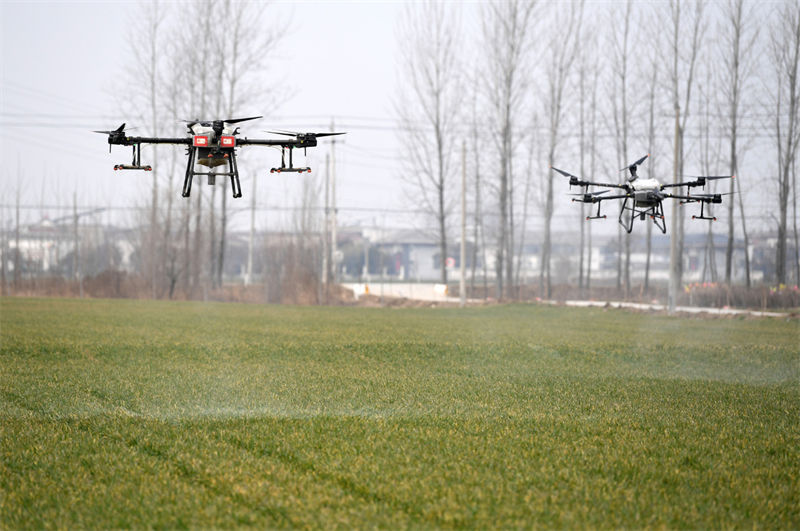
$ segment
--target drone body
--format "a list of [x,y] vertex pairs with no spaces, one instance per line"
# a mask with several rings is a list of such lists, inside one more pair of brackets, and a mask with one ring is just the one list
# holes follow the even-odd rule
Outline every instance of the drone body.
[[[115,130],[94,132],[108,134],[109,153],[112,145],[132,146],[133,159],[131,164],[116,164],[113,170],[135,170],[152,171],[151,165],[141,165],[141,144],[170,144],[186,146],[188,158],[182,194],[183,197],[190,197],[193,176],[207,176],[209,185],[215,184],[216,176],[226,176],[230,178],[234,198],[242,197],[236,154],[237,148],[249,145],[256,145],[280,147],[282,151],[281,166],[270,170],[270,172],[311,172],[310,167],[293,167],[292,149],[313,147],[317,145],[317,137],[343,134],[345,133],[308,133],[272,132],[292,138],[278,139],[258,139],[238,138],[239,128],[232,125],[242,122],[262,118],[257,117],[205,121],[201,120],[187,121],[188,136],[179,138],[145,137],[126,136],[124,123]],[[195,165],[205,166],[210,171],[197,171]],[[290,163],[286,166],[286,153],[288,149]],[[221,168],[228,171],[217,171]]]
[[[597,219],[604,219],[608,216],[599,214],[602,201],[613,199],[623,199],[618,221],[630,234],[637,216],[642,221],[650,217],[663,234],[667,232],[662,202],[666,199],[676,199],[683,203],[700,203],[701,208],[699,216],[692,216],[692,219],[700,219],[713,221],[717,218],[705,215],[704,208],[705,204],[722,204],[722,194],[691,194],[692,188],[699,187],[704,188],[708,181],[729,178],[734,178],[734,176],[695,176],[692,181],[669,184],[662,184],[656,179],[639,179],[637,172],[638,166],[650,156],[646,155],[624,169],[630,172],[627,182],[621,184],[587,181],[560,169],[551,167],[555,171],[569,178],[569,186],[584,186],[584,192],[580,194],[572,194],[580,197],[571,199],[575,202],[598,204],[596,215],[587,216],[586,220]],[[667,192],[667,188],[680,188],[687,187],[687,194]],[[589,186],[604,187],[609,189],[589,193]],[[620,189],[622,193],[610,195],[603,195],[613,188]]]

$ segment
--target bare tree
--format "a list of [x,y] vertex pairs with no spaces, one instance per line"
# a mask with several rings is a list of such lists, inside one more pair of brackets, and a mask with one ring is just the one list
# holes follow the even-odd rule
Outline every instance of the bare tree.
[[792,191],[793,197],[792,201],[793,219],[794,246],[795,248],[795,271],[794,284],[796,285],[800,284],[800,231],[798,231],[797,204],[798,200],[797,191],[797,158],[793,159],[792,176]]
[[471,270],[470,291],[474,297],[475,289],[475,283],[479,249],[481,253],[483,288],[484,298],[488,295],[488,286],[485,237],[485,226],[483,221],[482,208],[483,183],[481,176],[481,147],[482,143],[481,132],[481,120],[478,103],[480,77],[476,75],[471,81],[470,132],[470,148],[473,157],[472,170],[473,177],[472,181],[474,206],[473,213],[473,242],[471,260]]
[[401,123],[407,132],[403,137],[403,144],[408,156],[407,169],[418,197],[425,208],[436,220],[436,231],[439,244],[441,283],[447,283],[447,218],[450,199],[448,195],[449,182],[454,178],[453,158],[456,148],[455,125],[459,119],[462,95],[458,26],[452,6],[439,2],[429,1],[418,8],[405,10],[400,30],[404,89],[398,98],[397,107]]
[[[164,14],[158,0],[153,0],[150,4],[133,18],[133,30],[132,39],[137,44],[131,47],[133,59],[126,71],[125,93],[126,99],[133,103],[140,112],[138,118],[154,135],[158,135],[160,122],[159,116],[162,111],[159,88],[162,78],[160,67],[160,59],[163,53],[161,37],[161,28],[163,24]],[[143,263],[150,288],[152,298],[156,298],[159,275],[160,262],[157,251],[161,232],[159,228],[158,211],[158,199],[159,177],[158,164],[153,165],[151,195],[148,230],[142,235],[142,250],[147,250],[143,258]],[[152,159],[155,163],[158,159],[157,144],[150,147]]]
[[520,234],[517,242],[516,261],[514,280],[514,284],[517,288],[517,294],[520,284],[520,277],[522,266],[522,259],[525,246],[528,221],[530,199],[531,199],[533,176],[538,173],[534,160],[535,146],[539,144],[539,139],[536,134],[538,127],[538,121],[535,115],[532,120],[532,132],[530,136],[527,161],[524,173],[525,180],[524,185],[522,206],[523,208],[520,223]]
[[[131,71],[141,89],[133,90],[134,103],[138,109],[147,109],[148,116],[141,116],[156,133],[161,123],[175,123],[181,118],[208,118],[207,113],[214,113],[216,118],[230,117],[248,102],[258,98],[260,104],[274,96],[269,84],[257,83],[280,37],[278,29],[264,31],[261,21],[266,6],[228,0],[204,0],[183,7],[180,14],[197,22],[189,32],[174,31],[176,38],[166,47],[161,39],[165,27],[183,23],[174,9],[165,13],[154,0],[147,7],[134,37],[141,43],[131,47],[135,57]],[[161,278],[162,293],[167,292],[172,296],[180,283],[188,296],[196,296],[201,285],[221,286],[225,254],[227,223],[227,180],[222,180],[221,205],[217,205],[215,187],[209,195],[201,186],[195,187],[195,201],[184,200],[178,234],[174,233],[172,192],[177,156],[173,151],[169,167],[168,198],[164,209],[158,202],[158,181],[162,174],[154,172],[149,238],[143,242],[149,262],[145,269],[156,297],[156,276]],[[203,219],[204,204],[208,205]],[[223,18],[226,24],[216,24]]]
[[[690,112],[690,106],[696,67],[701,45],[704,26],[704,14],[705,4],[700,1],[693,4],[694,10],[689,12],[687,25],[687,14],[683,8],[685,4],[680,0],[670,0],[668,7],[668,48],[666,55],[670,64],[670,84],[672,104],[675,113],[676,129],[674,149],[676,154],[673,172],[673,183],[679,182],[683,174],[683,138]],[[670,277],[668,303],[670,311],[674,311],[679,287],[683,273],[684,209],[680,202],[673,202],[672,222],[671,227]],[[690,33],[688,38],[684,35],[686,25],[690,26]]]
[[[182,267],[179,261],[179,256],[182,242],[185,234],[188,234],[188,218],[186,214],[179,222],[177,233],[173,233],[173,212],[175,188],[174,183],[178,159],[179,149],[171,150],[166,193],[166,211],[164,215],[164,223],[162,239],[162,253],[165,269],[164,274],[167,281],[166,291],[170,300],[174,296],[179,280],[184,272],[185,262]],[[167,116],[176,117],[179,113],[180,102],[179,75],[175,70],[167,69],[172,75],[166,77],[164,82],[165,92],[163,99]],[[177,136],[177,121],[173,120],[172,135]],[[187,208],[191,203],[183,202],[184,212],[188,212]],[[176,58],[171,56],[169,63],[174,64]]]
[[509,227],[512,222],[509,212],[512,194],[510,187],[512,162],[515,145],[518,141],[514,136],[517,117],[522,114],[528,82],[525,73],[528,60],[528,49],[531,42],[536,1],[511,0],[492,2],[486,5],[482,14],[482,44],[485,54],[487,99],[498,156],[498,189],[499,231],[495,262],[496,276],[496,294],[499,299],[506,295],[504,288],[504,274],[508,277],[507,282],[512,283],[512,272],[510,250],[512,246]]
[[[720,52],[723,67],[722,72],[724,79],[721,88],[721,93],[726,100],[727,114],[727,124],[730,146],[730,173],[735,176],[738,172],[738,145],[743,93],[752,74],[756,58],[754,51],[758,32],[754,19],[755,3],[748,8],[744,0],[728,0],[723,7],[723,20],[721,28],[722,38],[717,41],[721,43]],[[725,260],[725,281],[729,286],[732,281],[732,271],[735,236],[734,227],[734,211],[735,201],[732,194],[728,207],[728,236]],[[747,286],[750,286],[749,257],[747,244],[744,249],[747,268]],[[731,180],[729,192],[733,194],[738,183]],[[744,210],[740,213],[744,219]]]
[[[588,118],[589,122],[589,142],[588,147],[590,156],[589,165],[589,176],[593,178],[596,174],[597,170],[597,156],[599,137],[598,85],[603,66],[602,57],[597,57],[597,59],[593,64],[591,73],[589,114]],[[587,246],[587,258],[585,288],[587,293],[591,296],[591,280],[593,248],[592,239],[592,224],[587,224],[586,244]]]
[[[600,70],[596,44],[596,27],[592,24],[586,24],[580,40],[586,45],[579,47],[578,66],[579,135],[580,175],[585,178],[586,174],[586,155],[593,147],[595,139],[591,138],[592,130],[591,124],[596,118],[596,109],[591,106],[592,102],[596,104],[596,85]],[[591,264],[586,256],[587,234],[588,225],[585,219],[586,204],[581,201],[579,221],[580,225],[578,281],[579,289],[582,296],[588,280]]]
[[[714,135],[712,131],[712,123],[716,121],[714,117],[716,104],[712,95],[717,92],[712,67],[708,62],[704,60],[703,71],[705,78],[699,89],[700,96],[698,105],[699,111],[699,141],[701,165],[703,174],[707,175],[712,173],[712,168],[716,167],[720,159],[720,151],[721,147],[718,135]],[[706,242],[704,253],[702,276],[703,281],[717,282],[716,252],[713,229],[714,224],[710,221],[707,225]],[[706,215],[713,218],[713,205],[709,203],[706,207]]]
[[[651,175],[656,174],[659,158],[656,152],[656,128],[657,112],[660,108],[659,94],[662,81],[660,74],[661,70],[661,63],[657,51],[660,44],[656,43],[656,50],[652,50],[649,63],[649,70],[645,77],[647,78],[646,102],[647,108],[647,134],[648,152],[651,156],[648,166]],[[642,289],[644,294],[649,292],[650,274],[652,255],[652,235],[653,223],[647,223],[646,238],[646,257],[644,279]]]
[[[227,117],[236,117],[242,108],[257,101],[261,105],[269,105],[274,106],[279,99],[279,95],[275,85],[258,80],[257,74],[267,69],[267,63],[274,55],[280,43],[283,33],[279,29],[287,26],[285,21],[265,28],[261,22],[264,18],[267,5],[247,2],[236,2],[225,0],[222,9],[222,14],[228,24],[219,27],[222,37],[219,51],[225,59],[221,70],[222,74],[219,80],[220,95],[224,93],[225,101],[220,104],[220,111]],[[223,180],[220,221],[220,235],[216,276],[217,287],[222,285],[227,242],[228,210],[227,180]]]
[[782,4],[777,25],[771,36],[771,55],[775,75],[774,84],[776,109],[774,115],[778,162],[778,205],[776,265],[776,281],[780,284],[785,284],[787,277],[786,271],[788,234],[787,225],[788,203],[792,173],[800,139],[800,83],[798,83],[798,66],[800,62],[800,5],[792,1]]
[[[554,32],[549,43],[548,60],[545,66],[547,87],[544,95],[545,115],[548,121],[548,164],[552,168],[562,137],[564,103],[570,72],[577,55],[584,5],[582,1],[578,3],[569,3],[558,9],[554,23],[561,31]],[[539,292],[551,297],[551,224],[554,210],[553,197],[553,172],[551,168],[547,173],[544,230],[544,241],[541,255],[539,281]]]
[[[629,62],[631,57],[631,50],[635,47],[634,36],[631,31],[633,12],[633,0],[627,0],[622,14],[614,7],[610,13],[611,20],[609,25],[612,54],[611,69],[612,74],[610,95],[616,143],[617,159],[617,166],[624,168],[628,163],[628,140],[630,128],[630,117],[632,113],[632,102],[629,96],[628,87],[631,83]],[[630,234],[623,230],[622,226],[618,224],[617,283],[618,291],[624,278],[624,291],[626,299],[630,294]],[[623,240],[625,249],[624,268],[621,249]],[[623,180],[626,175],[622,174]]]

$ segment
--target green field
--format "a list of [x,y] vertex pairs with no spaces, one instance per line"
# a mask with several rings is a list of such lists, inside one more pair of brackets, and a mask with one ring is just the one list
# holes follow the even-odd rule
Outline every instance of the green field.
[[0,529],[33,528],[226,527],[664,527],[800,527],[800,324],[797,319],[687,319],[604,310],[530,306],[500,306],[465,309],[366,309],[92,300],[1,299],[0,306]]

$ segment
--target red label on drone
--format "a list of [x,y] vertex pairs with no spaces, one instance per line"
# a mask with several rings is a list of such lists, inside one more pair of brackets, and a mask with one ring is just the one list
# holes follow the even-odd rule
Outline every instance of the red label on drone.
[[220,139],[220,145],[221,147],[230,148],[235,147],[235,137],[233,136],[221,136]]
[[208,145],[208,136],[197,135],[193,137],[193,145],[196,147],[207,147]]

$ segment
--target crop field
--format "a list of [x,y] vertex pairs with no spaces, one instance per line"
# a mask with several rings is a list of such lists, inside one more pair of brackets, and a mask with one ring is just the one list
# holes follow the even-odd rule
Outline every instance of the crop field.
[[393,528],[492,527],[745,527],[800,528],[800,324],[797,319],[688,319],[611,310],[512,305],[463,309],[384,309],[90,300],[1,299],[0,313],[0,528],[371,527]]

